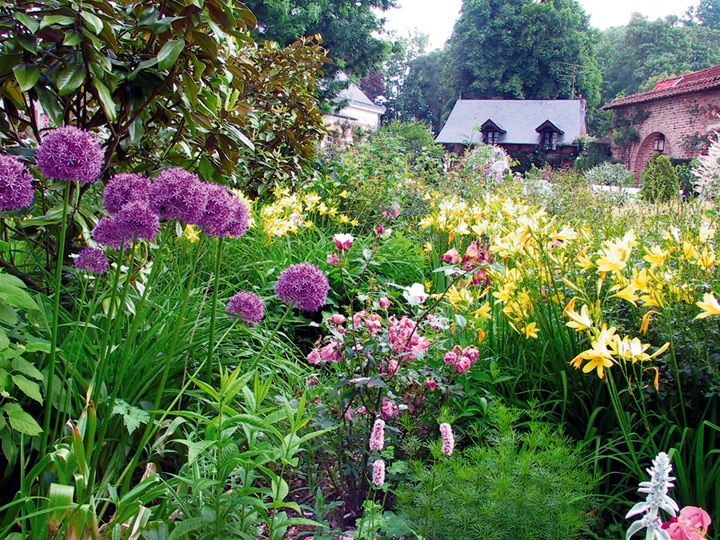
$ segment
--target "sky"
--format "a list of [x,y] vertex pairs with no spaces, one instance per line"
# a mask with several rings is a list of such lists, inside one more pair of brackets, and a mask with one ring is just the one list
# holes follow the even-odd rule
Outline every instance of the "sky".
[[[394,30],[402,37],[407,37],[415,28],[422,34],[430,35],[429,50],[442,47],[450,35],[463,0],[396,0],[400,8],[389,10],[382,15],[387,19],[386,28]],[[683,16],[690,6],[697,5],[699,0],[578,0],[585,12],[590,18],[590,26],[603,30],[615,26],[625,26],[629,21],[632,13],[637,12],[645,16],[651,21],[670,15]]]

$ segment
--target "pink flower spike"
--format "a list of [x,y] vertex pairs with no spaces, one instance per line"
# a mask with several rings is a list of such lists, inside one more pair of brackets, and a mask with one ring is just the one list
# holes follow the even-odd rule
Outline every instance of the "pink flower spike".
[[384,447],[384,437],[385,421],[378,417],[375,421],[373,425],[369,441],[369,447],[370,451],[382,451]]
[[439,428],[442,439],[442,446],[441,451],[443,455],[450,456],[454,449],[454,438],[451,425],[448,423],[442,423]]
[[339,251],[344,251],[348,250],[353,246],[354,238],[351,234],[339,233],[333,236],[333,239],[338,250]]
[[373,485],[377,487],[381,487],[385,482],[385,463],[382,459],[378,459],[373,463],[372,470],[372,481]]

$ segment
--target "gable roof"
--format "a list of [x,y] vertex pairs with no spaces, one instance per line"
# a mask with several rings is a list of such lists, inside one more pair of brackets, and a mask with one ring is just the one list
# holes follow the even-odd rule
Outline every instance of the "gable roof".
[[[385,107],[374,103],[355,83],[349,82],[348,86],[339,92],[336,101],[340,103],[347,101],[345,107],[356,107],[376,113],[381,115],[385,113],[386,109]],[[341,81],[347,81],[348,79],[347,75],[342,71],[335,77]]]
[[716,65],[702,70],[687,74],[662,80],[655,84],[651,91],[635,94],[614,100],[609,104],[604,106],[603,109],[612,109],[618,107],[661,99],[703,90],[711,89],[720,87],[720,65]]
[[537,129],[541,129],[548,121],[562,134],[557,144],[570,145],[586,134],[585,111],[584,100],[579,99],[565,100],[466,100],[459,98],[435,142],[453,144],[468,144],[481,142],[480,130],[489,120],[497,126],[501,126],[505,132],[499,143],[504,144],[535,144],[539,142]]

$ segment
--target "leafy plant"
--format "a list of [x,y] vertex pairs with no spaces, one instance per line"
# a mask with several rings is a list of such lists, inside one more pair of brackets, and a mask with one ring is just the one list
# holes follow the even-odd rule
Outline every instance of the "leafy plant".
[[488,409],[491,431],[486,435],[484,444],[470,447],[446,460],[440,460],[429,470],[424,463],[416,461],[411,466],[410,482],[399,484],[395,490],[398,500],[398,508],[421,538],[464,539],[533,539],[556,540],[579,538],[589,523],[587,511],[592,507],[592,477],[586,470],[582,453],[566,438],[557,434],[549,424],[536,420],[519,423],[521,412],[496,403]]
[[678,175],[668,156],[661,154],[656,154],[648,163],[641,176],[642,185],[641,186],[640,196],[646,201],[656,203],[662,203],[678,199],[680,187]]
[[611,186],[628,186],[634,184],[634,176],[622,163],[616,163],[604,162],[592,168],[585,173],[586,180],[592,184]]

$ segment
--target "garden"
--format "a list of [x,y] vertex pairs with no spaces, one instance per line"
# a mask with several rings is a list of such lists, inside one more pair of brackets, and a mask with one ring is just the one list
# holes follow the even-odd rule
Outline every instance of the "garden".
[[[613,165],[590,171],[544,169],[540,175],[513,173],[513,161],[498,147],[478,145],[462,156],[448,156],[422,123],[393,123],[348,148],[315,149],[322,133],[320,113],[311,100],[323,55],[311,40],[287,49],[253,47],[237,55],[238,27],[255,24],[248,10],[208,0],[159,13],[139,1],[126,21],[103,2],[88,2],[77,15],[62,7],[40,13],[4,12],[1,27],[22,26],[3,42],[0,177],[0,538],[507,539],[631,538],[697,540],[708,537],[720,512],[720,376],[720,279],[716,270],[719,221],[714,199],[720,176],[717,142],[700,162],[677,168],[658,155],[644,173],[639,194],[594,188],[627,174]],[[94,60],[83,65],[62,60],[74,55]],[[133,47],[146,56],[118,54]]]

